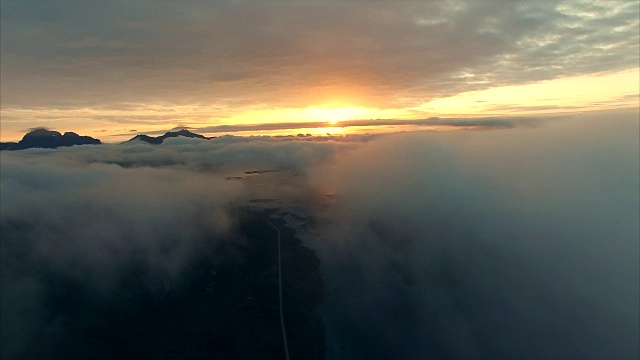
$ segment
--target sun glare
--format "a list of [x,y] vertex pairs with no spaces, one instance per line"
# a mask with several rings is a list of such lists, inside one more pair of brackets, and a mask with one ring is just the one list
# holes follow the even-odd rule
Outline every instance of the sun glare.
[[330,125],[334,125],[342,121],[366,118],[371,112],[371,110],[351,106],[345,107],[340,107],[338,108],[326,106],[319,107],[311,107],[307,109],[307,114],[309,119],[313,119],[315,121],[322,121],[326,122]]

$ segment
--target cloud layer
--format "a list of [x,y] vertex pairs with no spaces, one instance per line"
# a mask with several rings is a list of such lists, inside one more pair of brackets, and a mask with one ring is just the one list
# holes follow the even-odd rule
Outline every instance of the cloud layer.
[[596,359],[610,356],[631,359],[638,355],[638,241],[639,192],[637,120],[630,116],[624,121],[598,118],[553,122],[540,129],[460,133],[406,134],[377,141],[331,163],[324,173],[337,197],[336,204],[326,216],[332,220],[319,244],[331,294],[326,305],[331,358],[424,358],[443,359],[573,358]]
[[[43,295],[57,275],[75,278],[100,297],[109,297],[131,258],[144,262],[154,276],[149,288],[180,278],[182,267],[191,260],[202,242],[232,238],[236,207],[253,198],[281,198],[283,209],[303,209],[314,216],[310,231],[298,233],[319,254],[328,292],[323,309],[329,359],[411,359],[608,358],[631,359],[638,357],[639,250],[640,180],[637,113],[615,112],[554,119],[540,127],[317,139],[224,137],[210,140],[175,138],[157,146],[142,144],[83,146],[54,150],[34,149],[2,154],[0,166],[2,253],[2,352],[11,359],[36,338],[61,331],[60,319],[45,316],[47,300]],[[289,170],[271,175],[246,175],[244,170]],[[243,176],[242,180],[225,180],[230,175]],[[330,200],[313,200],[332,193]]]
[[[2,100],[4,108],[25,109],[87,110],[81,116],[96,120],[145,123],[171,116],[172,122],[179,122],[186,115],[191,123],[223,119],[239,109],[306,107],[338,99],[351,105],[379,108],[404,108],[418,105],[428,100],[465,91],[638,67],[638,10],[635,1],[581,1],[541,2],[496,0],[492,1],[438,1],[387,3],[337,2],[333,1],[256,3],[235,1],[207,3],[138,2],[131,4],[120,2],[32,2],[10,1],[2,3]],[[79,115],[61,112],[56,119]],[[180,111],[170,113],[179,105]]]

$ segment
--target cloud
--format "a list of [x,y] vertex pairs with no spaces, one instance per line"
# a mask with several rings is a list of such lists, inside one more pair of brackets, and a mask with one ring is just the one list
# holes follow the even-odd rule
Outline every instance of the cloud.
[[[279,199],[278,207],[312,216],[309,230],[297,229],[307,245],[317,250],[328,291],[322,314],[327,332],[327,359],[430,358],[638,358],[639,313],[638,258],[640,178],[637,112],[617,111],[554,118],[533,126],[498,126],[501,130],[408,133],[338,138],[246,138],[225,136],[209,140],[174,138],[158,146],[139,144],[80,146],[55,150],[33,149],[1,154],[0,170],[1,209],[2,355],[17,355],[36,339],[64,338],[65,319],[47,313],[48,295],[68,278],[88,289],[96,301],[113,296],[119,280],[129,272],[128,264],[141,262],[150,274],[145,284],[152,294],[168,291],[205,243],[235,240],[236,208],[252,199]],[[276,169],[292,171],[249,175],[244,171]],[[233,175],[243,179],[224,180]]]
[[[365,127],[382,127],[389,126],[398,127],[427,126],[436,128],[439,127],[467,129],[479,129],[525,127],[529,127],[536,126],[545,120],[532,117],[488,117],[466,118],[444,118],[432,117],[425,119],[415,119],[411,120],[393,119],[374,119],[348,120],[330,124],[332,128]],[[188,127],[194,132],[207,134],[230,133],[250,131],[254,132],[259,131],[265,132],[283,130],[300,130],[316,128],[324,128],[328,126],[327,122],[319,121],[321,122],[282,122],[255,124],[221,125],[196,128],[194,127]],[[145,132],[145,134],[152,135],[161,135],[167,132],[187,128],[185,127],[176,127],[169,130],[157,130]],[[113,136],[125,136],[130,134],[117,134]]]
[[24,130],[22,131],[26,132],[29,132],[37,130],[48,130],[48,131],[52,129],[45,127],[32,127]]
[[51,318],[48,312],[52,304],[49,296],[67,280],[76,286],[76,291],[85,291],[95,297],[95,301],[117,298],[115,291],[124,278],[132,275],[127,271],[134,263],[148,270],[148,277],[157,282],[144,284],[153,292],[166,291],[205,242],[211,243],[225,238],[233,221],[225,208],[239,191],[238,186],[222,179],[189,172],[164,169],[125,169],[117,165],[80,163],[68,158],[34,153],[26,156],[2,155],[1,168],[2,278],[2,357],[12,358],[30,347],[34,338],[48,332],[44,337],[43,350],[56,335],[57,321],[73,321],[55,316]]
[[72,161],[81,164],[103,163],[114,164],[127,168],[135,168],[146,167],[208,172],[218,174],[268,168],[273,169],[290,170],[304,173],[315,164],[327,161],[337,152],[346,151],[359,143],[369,141],[376,136],[348,136],[315,138],[279,137],[246,137],[224,136],[208,140],[179,137],[166,139],[162,145],[152,145],[141,142],[134,142],[122,144],[104,144],[95,148],[79,147],[60,148],[50,152],[43,149],[31,149],[21,151],[14,156],[27,164],[36,156],[53,161]]
[[469,91],[576,75],[635,68],[638,61],[638,9],[633,2],[594,2],[566,1],[550,3],[496,0],[477,2],[473,1],[374,3],[321,1],[299,3],[281,2],[262,4],[240,2],[192,3],[179,6],[170,2],[139,2],[134,6],[117,2],[95,4],[3,2],[3,40],[2,99],[5,107],[34,108],[41,107],[118,108],[125,104],[134,104],[138,113],[159,105],[218,106],[218,111],[208,108],[210,118],[224,117],[229,109],[271,107],[303,107],[338,99],[355,105],[379,108],[416,106],[430,99]]
[[330,294],[325,309],[329,331],[329,358],[371,359],[396,358],[470,358],[485,359],[530,358],[635,358],[638,354],[638,272],[639,200],[637,114],[608,118],[583,116],[579,121],[562,119],[537,129],[515,129],[504,132],[467,132],[396,135],[377,140],[335,160],[309,177],[321,187],[336,193],[336,202],[323,217],[330,224],[323,230],[316,246],[321,256]]
[[[467,128],[509,128],[519,126],[533,126],[541,120],[530,118],[505,117],[487,118],[437,118],[408,120],[388,119],[352,120],[342,121],[331,125],[331,127],[345,128],[349,127],[368,126],[437,126]],[[230,125],[222,125],[205,127],[196,129],[196,131],[207,133],[222,133],[248,131],[262,131],[285,130],[315,128],[322,128],[327,126],[327,122],[292,122],[290,123],[276,123],[254,124]]]

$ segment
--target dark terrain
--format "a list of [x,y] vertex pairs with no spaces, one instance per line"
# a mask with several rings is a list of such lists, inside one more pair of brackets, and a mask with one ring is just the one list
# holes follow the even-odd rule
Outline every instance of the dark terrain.
[[62,134],[56,131],[52,131],[42,128],[33,130],[28,133],[18,142],[8,142],[0,143],[0,150],[20,150],[32,148],[52,148],[65,147],[77,145],[94,145],[101,144],[100,140],[87,136],[81,136],[73,132],[66,132]]
[[[54,149],[60,147],[67,147],[77,145],[88,145],[86,144],[96,145],[101,144],[101,140],[86,136],[81,136],[73,132],[66,132],[62,134],[59,132],[41,128],[30,131],[18,142],[0,142],[0,150],[21,150],[33,148],[49,148]],[[165,139],[169,138],[182,137],[204,139],[211,139],[209,138],[183,129],[175,132],[168,132],[163,135],[156,137],[140,134],[127,141],[127,142],[136,141],[142,141],[154,145],[162,144]]]
[[[314,251],[304,247],[292,229],[285,227],[282,220],[269,217],[278,210],[253,211],[245,209],[239,212],[239,221],[233,237],[212,245],[203,243],[177,280],[164,284],[140,262],[132,261],[109,296],[97,296],[81,281],[45,268],[30,270],[34,278],[46,285],[44,295],[49,320],[37,330],[39,334],[16,359],[284,359],[284,351],[279,319],[277,248],[277,233],[264,219],[268,219],[281,230],[284,316],[291,359],[324,359],[324,328],[317,311],[324,298],[324,285],[319,269],[319,261]],[[18,266],[23,245],[18,238],[13,238],[12,225],[3,227],[3,258],[15,259],[2,267]]]
[[146,142],[150,144],[157,145],[161,144],[165,139],[170,138],[182,136],[183,137],[205,139],[210,139],[202,135],[191,132],[185,129],[174,132],[168,132],[161,136],[155,137],[150,136],[142,134],[141,135],[137,135],[133,138],[126,142],[137,141],[141,141]]

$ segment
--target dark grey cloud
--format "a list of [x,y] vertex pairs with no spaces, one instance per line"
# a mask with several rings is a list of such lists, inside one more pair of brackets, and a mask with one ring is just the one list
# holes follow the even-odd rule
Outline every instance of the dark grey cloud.
[[[73,342],[68,324],[74,321],[73,316],[50,312],[55,307],[53,298],[70,288],[75,295],[67,299],[77,299],[88,293],[97,302],[119,298],[116,290],[124,280],[133,276],[129,269],[136,263],[152,281],[143,283],[149,289],[138,289],[156,294],[166,294],[205,241],[212,244],[225,238],[233,221],[225,208],[238,192],[237,185],[225,181],[192,173],[147,168],[130,170],[115,165],[79,163],[64,157],[49,157],[33,153],[30,157],[2,155],[0,187],[2,191],[1,214],[2,251],[1,260],[2,312],[1,331],[2,357],[7,359],[24,358],[29,352],[50,351],[47,356],[64,358],[50,349],[58,337]],[[41,340],[34,349],[35,338]]]
[[[409,120],[387,119],[355,120],[351,120],[339,122],[329,125],[332,127],[344,128],[369,126],[373,127],[380,126],[441,126],[467,128],[477,127],[478,128],[510,128],[518,126],[534,126],[540,121],[539,119],[522,117],[482,118],[435,118]],[[196,131],[207,133],[220,133],[250,131],[262,131],[285,130],[316,128],[320,128],[327,127],[327,122],[293,122],[289,123],[275,123],[253,124],[231,125],[222,125],[197,128]]]
[[2,98],[4,107],[119,107],[123,104],[220,105],[220,114],[213,110],[209,117],[223,116],[229,108],[244,107],[306,106],[337,99],[357,104],[380,108],[411,106],[432,98],[496,86],[638,67],[638,9],[635,1],[576,2],[482,1],[373,2],[365,4],[361,2],[193,2],[188,4],[171,2],[37,2],[7,1],[2,4]]

